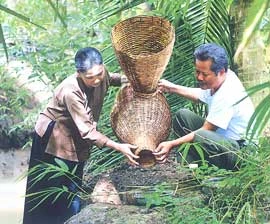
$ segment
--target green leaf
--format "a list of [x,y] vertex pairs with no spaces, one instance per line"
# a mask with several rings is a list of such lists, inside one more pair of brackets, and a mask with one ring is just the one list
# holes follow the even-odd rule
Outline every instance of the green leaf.
[[243,50],[251,38],[255,33],[255,30],[258,29],[260,23],[263,17],[265,12],[267,9],[269,5],[269,1],[261,0],[253,0],[248,10],[247,15],[245,30],[244,30],[241,43],[239,44],[234,56],[234,60],[237,61],[240,54]]
[[67,192],[68,192],[68,188],[64,185],[63,184],[62,189]]
[[184,163],[186,160],[188,153],[190,149],[191,145],[190,143],[184,143],[186,144],[182,144],[179,149],[179,151],[182,151],[182,155],[183,159],[182,161],[182,165],[184,165]]
[[72,173],[74,176],[77,169],[78,165],[76,165],[73,169],[71,173]]
[[42,29],[46,30],[46,28],[44,28],[44,27],[37,24],[31,21],[31,19],[19,13],[17,13],[17,12],[10,9],[2,5],[0,5],[0,10],[1,10],[20,19],[24,21],[32,24]]
[[263,99],[256,108],[251,118],[250,119],[247,129],[247,136],[251,131],[251,135],[249,137],[251,141],[255,136],[257,136],[262,133],[262,132],[264,128],[268,123],[270,118],[270,111],[269,109],[270,95],[269,95]]
[[47,1],[54,11],[56,15],[60,20],[64,27],[67,28],[67,25],[64,18],[62,17],[59,11],[56,6],[55,6],[51,0],[47,0]]
[[[65,162],[57,158],[54,159],[58,166],[64,170],[65,171],[69,171],[69,169]],[[55,168],[57,168],[56,166]]]
[[64,192],[60,191],[58,193],[54,198],[52,202],[52,204],[56,202],[57,200]]
[[199,155],[201,159],[203,164],[201,165],[206,165],[206,163],[204,155],[204,150],[203,149],[199,144],[195,143],[193,145]]

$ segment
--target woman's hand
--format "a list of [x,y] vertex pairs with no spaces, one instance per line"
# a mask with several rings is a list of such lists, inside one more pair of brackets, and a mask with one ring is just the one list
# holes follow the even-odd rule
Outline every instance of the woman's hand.
[[139,163],[135,160],[140,158],[138,157],[140,156],[136,156],[132,151],[133,148],[133,150],[137,148],[137,146],[125,143],[121,144],[120,142],[118,146],[119,147],[117,147],[120,152],[126,156],[131,164],[132,165],[139,165]]
[[171,141],[167,141],[160,143],[156,149],[154,150],[153,155],[155,156],[158,163],[162,163],[166,162],[167,159],[170,152],[173,147],[173,145]]
[[110,148],[120,152],[127,157],[131,165],[139,165],[139,163],[135,160],[139,158],[139,156],[137,156],[131,151],[134,150],[138,147],[137,146],[126,143],[119,143],[114,141],[110,139],[105,143],[105,147],[106,146]]

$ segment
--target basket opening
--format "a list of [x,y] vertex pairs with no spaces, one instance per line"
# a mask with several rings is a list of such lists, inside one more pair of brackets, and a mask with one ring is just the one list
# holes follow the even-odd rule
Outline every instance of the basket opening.
[[169,44],[172,40],[172,35],[171,35],[167,33],[159,33],[155,35],[154,34],[150,32],[143,35],[138,35],[139,31],[134,31],[128,35],[127,34],[123,34],[115,44],[115,48],[119,51],[124,52],[129,55],[146,55],[158,53],[165,49]]
[[175,32],[174,28],[168,20],[164,18],[156,16],[135,16],[117,23],[112,29],[111,35],[112,45],[115,51],[118,60],[123,71],[127,77],[134,90],[145,93],[151,93],[155,92],[158,83],[168,63],[173,50],[173,48],[175,37]]
[[144,149],[140,151],[138,155],[140,158],[139,157],[138,162],[140,165],[141,166],[145,168],[151,167],[151,166],[155,165],[156,161],[155,157],[152,152],[151,150]]
[[131,18],[118,23],[113,27],[112,32],[112,40],[113,44],[117,51],[123,52],[129,55],[149,55],[157,53],[165,49],[174,39],[174,29],[170,22],[163,18],[157,17],[151,17],[139,16],[137,17]]

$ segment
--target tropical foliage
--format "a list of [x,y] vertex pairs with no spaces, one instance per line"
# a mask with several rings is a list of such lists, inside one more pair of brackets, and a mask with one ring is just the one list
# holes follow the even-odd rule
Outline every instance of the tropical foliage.
[[[225,47],[229,56],[231,67],[234,68],[234,29],[229,12],[230,7],[233,6],[234,1],[186,1],[180,0],[171,2],[165,1],[145,1],[141,0],[125,1],[98,1],[94,2],[74,1],[34,1],[18,1],[14,10],[9,9],[6,5],[1,5],[2,15],[2,33],[1,37],[5,52],[9,51],[9,55],[18,59],[25,60],[33,66],[32,78],[40,78],[45,74],[51,80],[52,84],[56,85],[73,71],[73,55],[78,48],[89,45],[93,45],[101,50],[104,56],[106,65],[112,70],[116,71],[120,70],[111,46],[110,33],[112,26],[121,20],[134,15],[143,14],[163,16],[170,20],[175,27],[176,37],[173,55],[163,77],[177,83],[189,86],[194,86],[195,82],[193,74],[193,51],[199,45],[206,42],[216,42]],[[114,135],[108,126],[109,122],[108,113],[114,101],[117,90],[112,88],[108,95],[100,125],[101,130],[110,135]],[[194,105],[178,97],[169,95],[168,99],[173,113],[180,107],[190,107],[203,115],[205,108],[201,105]],[[268,13],[259,13],[264,22],[260,20],[252,21],[252,17],[256,11],[250,10],[247,27],[252,25],[252,29],[258,28],[267,30]],[[254,0],[250,8],[254,9],[262,6],[263,12],[267,12],[268,6],[265,1]],[[253,33],[244,34],[245,38],[249,38]],[[245,46],[246,40],[238,45]],[[47,11],[43,10],[49,7],[51,9]],[[33,7],[25,7],[31,4]]]
[[[31,65],[33,69],[31,79],[41,79],[44,74],[48,77],[52,84],[56,85],[74,71],[73,64],[73,56],[78,48],[91,45],[101,50],[108,68],[112,71],[121,71],[113,51],[110,36],[111,28],[119,21],[135,15],[157,15],[165,17],[175,26],[176,39],[172,56],[163,77],[175,83],[193,87],[196,83],[193,74],[193,50],[202,43],[211,42],[216,42],[225,47],[229,56],[231,68],[235,69],[235,63],[255,31],[259,31],[264,35],[266,43],[269,43],[269,32],[270,22],[269,0],[258,0],[248,1],[250,5],[247,10],[248,17],[243,25],[246,29],[242,32],[239,43],[235,41],[236,35],[233,19],[230,13],[232,8],[246,1],[220,0],[177,0],[173,1],[159,0],[115,0],[111,1],[105,0],[98,1],[54,0],[38,1],[30,0],[18,1],[13,6],[7,1],[1,1],[0,10],[0,39],[3,46],[3,54],[10,60],[21,60]],[[212,208],[213,213],[203,213],[203,220],[220,220],[238,223],[254,223],[264,219],[264,210],[259,208],[267,208],[266,202],[261,198],[267,199],[269,181],[267,177],[269,153],[269,147],[263,143],[257,153],[244,160],[243,169],[239,172],[225,174],[227,182],[222,182],[220,190],[213,192],[211,200],[209,204]],[[86,169],[95,175],[109,168],[118,164],[122,161],[122,156],[108,149],[100,150],[94,148]],[[269,105],[269,96],[258,106],[249,126],[253,128],[252,137],[262,132],[270,116]],[[115,139],[110,126],[109,114],[118,90],[112,87],[106,97],[99,128],[102,132]],[[201,105],[194,105],[176,96],[167,96],[173,114],[179,107],[188,107],[204,115],[206,109]],[[169,204],[173,215],[170,219],[178,221],[177,216],[178,207],[183,201],[167,197],[165,201],[152,199],[151,204],[158,205]],[[251,94],[260,90],[270,88],[269,82],[250,88]],[[203,168],[198,171],[197,175],[207,176]],[[203,212],[202,207],[198,208],[193,212]],[[195,204],[188,204],[189,208],[194,208]],[[261,170],[266,171],[257,176]],[[217,175],[211,171],[211,175]]]

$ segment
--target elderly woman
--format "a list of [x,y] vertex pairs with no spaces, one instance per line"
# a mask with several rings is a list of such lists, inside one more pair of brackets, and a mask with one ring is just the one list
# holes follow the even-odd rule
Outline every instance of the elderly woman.
[[[29,173],[27,184],[23,223],[26,224],[46,223],[47,224],[62,223],[71,216],[80,211],[80,200],[77,194],[78,190],[81,186],[84,162],[89,158],[89,152],[92,146],[95,145],[101,148],[106,146],[125,155],[132,164],[139,165],[136,161],[138,157],[132,153],[131,149],[137,148],[134,145],[117,143],[101,133],[96,129],[105,95],[110,85],[121,86],[121,76],[118,74],[109,74],[104,65],[100,52],[96,48],[88,47],[79,50],[76,54],[75,59],[76,72],[61,82],[56,88],[52,98],[46,107],[44,111],[40,114],[36,123],[32,146],[29,169],[31,171],[33,167],[42,167],[42,163],[56,165],[64,162],[68,167],[70,171],[75,170],[74,176],[55,176],[55,173],[46,173],[46,169],[42,169]],[[73,197],[68,198],[68,193],[64,193],[54,201],[56,195],[49,196],[48,198],[40,197],[40,192],[55,188],[54,187],[65,189],[74,193]],[[42,180],[36,182],[36,178],[44,174]]]

